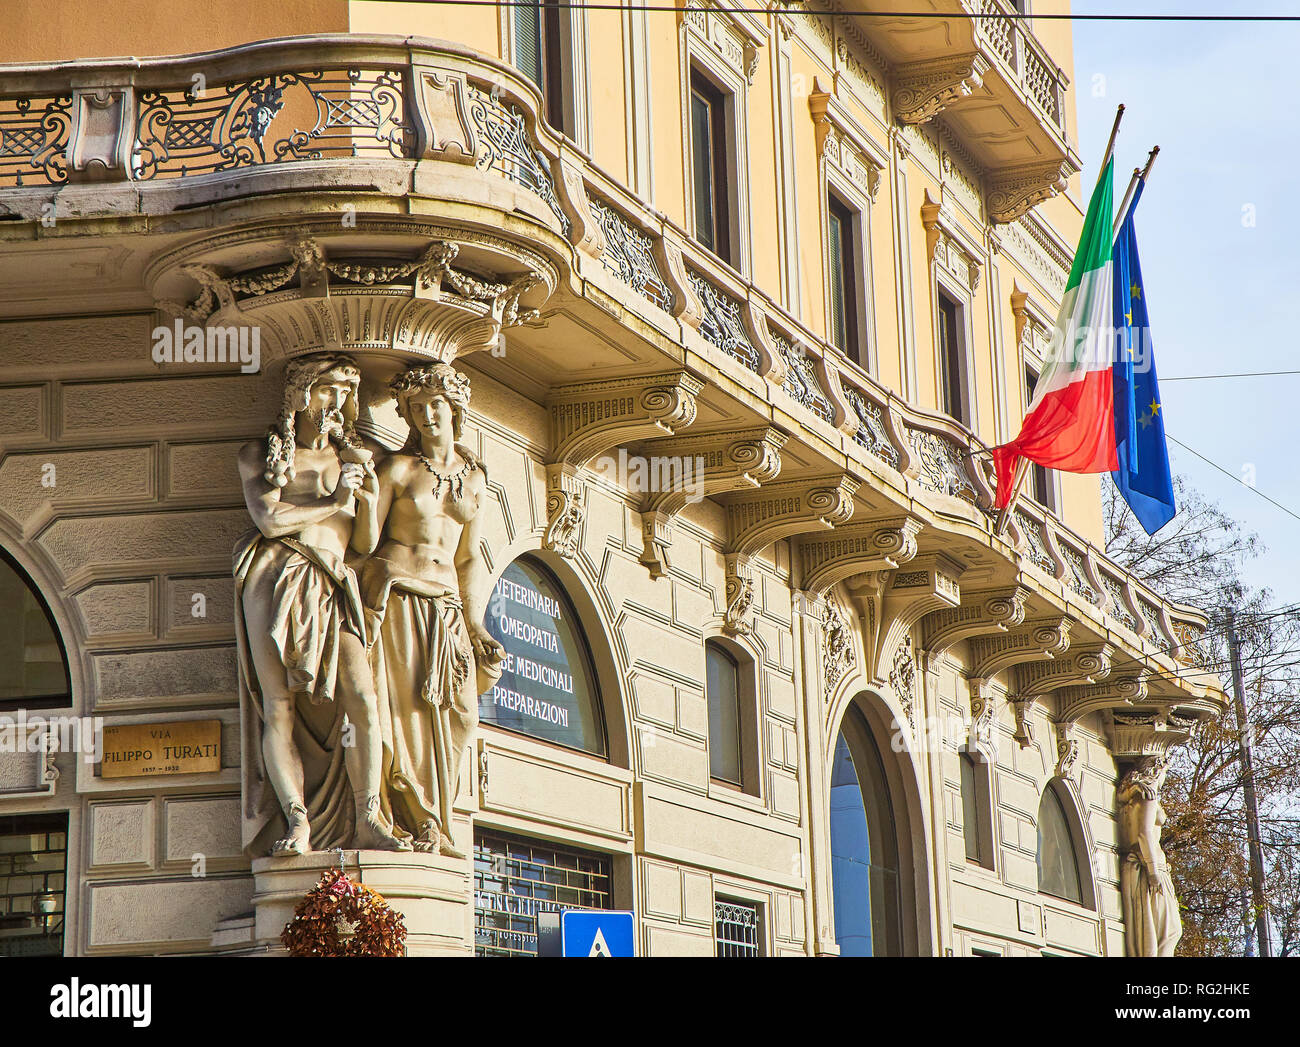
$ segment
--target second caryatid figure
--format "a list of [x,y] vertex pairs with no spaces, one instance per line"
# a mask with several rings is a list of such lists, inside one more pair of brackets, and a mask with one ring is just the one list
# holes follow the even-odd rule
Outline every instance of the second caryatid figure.
[[[405,448],[376,464],[354,431],[360,372],[349,357],[325,352],[288,363],[282,411],[269,435],[242,448],[239,465],[247,507],[256,527],[236,544],[234,564],[243,750],[243,843],[249,856],[288,855],[345,847],[432,851],[462,857],[451,839],[451,812],[459,781],[461,758],[477,724],[477,696],[499,673],[504,652],[482,626],[488,576],[480,551],[479,517],[487,489],[483,465],[459,442],[469,395],[468,379],[445,363],[420,366],[398,375],[392,387],[412,432]],[[358,574],[349,563],[366,556]]]
[[361,490],[354,544],[358,551],[370,555],[360,572],[383,737],[384,810],[401,838],[413,837],[414,849],[463,858],[452,837],[452,812],[466,747],[477,725],[477,698],[499,674],[504,651],[482,626],[489,579],[481,548],[481,517],[487,490],[485,466],[460,440],[470,395],[469,379],[444,362],[417,366],[397,375],[390,384],[401,416],[411,428],[406,445],[380,463],[373,488],[368,478]]

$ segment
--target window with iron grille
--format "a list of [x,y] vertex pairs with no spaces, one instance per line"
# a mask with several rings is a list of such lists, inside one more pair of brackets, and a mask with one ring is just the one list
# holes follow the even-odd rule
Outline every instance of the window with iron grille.
[[35,816],[0,816],[0,957],[62,955],[66,874],[67,814]]
[[603,855],[500,833],[483,831],[475,834],[474,873],[475,905],[475,951],[478,956],[538,956],[538,913],[571,909],[606,910],[613,907],[611,859]]
[[717,897],[714,904],[716,955],[720,957],[756,957],[761,955],[759,909],[757,905]]

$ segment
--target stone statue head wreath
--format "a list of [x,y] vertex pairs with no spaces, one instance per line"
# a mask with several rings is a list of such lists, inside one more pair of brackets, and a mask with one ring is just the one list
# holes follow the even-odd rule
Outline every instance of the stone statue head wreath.
[[297,414],[308,409],[311,389],[325,377],[335,375],[349,384],[351,391],[342,408],[344,424],[340,442],[349,445],[358,443],[354,428],[357,417],[360,372],[350,357],[336,353],[320,353],[291,360],[286,366],[284,391],[280,414],[268,437],[265,478],[277,487],[283,487],[295,476],[295,426]]
[[[443,397],[449,402],[452,411],[454,440],[459,441],[462,435],[465,417],[471,394],[469,378],[448,364],[439,362],[430,364],[419,364],[397,374],[389,384],[397,403],[399,414],[410,426],[411,420],[407,405],[408,399],[414,394],[427,391]],[[419,450],[420,437],[413,424],[402,453],[412,453]]]
[[1149,801],[1157,800],[1160,787],[1168,766],[1167,758],[1155,755],[1147,755],[1139,758],[1121,781],[1117,790],[1118,798],[1125,803],[1139,799]]

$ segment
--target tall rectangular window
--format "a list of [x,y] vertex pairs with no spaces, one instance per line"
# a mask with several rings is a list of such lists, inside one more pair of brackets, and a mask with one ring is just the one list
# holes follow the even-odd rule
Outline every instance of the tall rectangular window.
[[694,205],[694,234],[700,243],[729,264],[732,260],[729,189],[730,179],[727,156],[727,99],[723,92],[698,71],[693,69],[690,78],[690,121],[691,171]]
[[829,286],[832,342],[846,355],[865,364],[860,337],[859,322],[859,287],[858,270],[860,215],[841,201],[836,195],[830,194],[828,198],[828,240]]
[[[1048,469],[1040,464],[1030,462],[1029,483],[1030,494],[1037,503],[1050,510],[1056,510],[1054,487]],[[1026,407],[1032,401],[1039,377],[1031,367],[1025,366]]]
[[739,786],[743,784],[742,747],[740,712],[740,670],[737,661],[716,642],[706,643],[706,695],[708,714],[710,777]]
[[939,383],[940,387],[941,407],[944,412],[964,424],[969,424],[970,420],[965,389],[965,364],[963,347],[962,308],[944,293],[938,292]]
[[543,97],[545,120],[555,129],[571,137],[574,133],[565,85],[565,44],[568,37],[566,19],[556,0],[535,0],[514,6],[514,43],[516,67],[538,87]]

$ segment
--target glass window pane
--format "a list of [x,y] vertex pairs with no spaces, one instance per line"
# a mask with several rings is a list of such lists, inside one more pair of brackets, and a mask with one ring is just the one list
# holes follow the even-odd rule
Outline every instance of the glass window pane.
[[710,773],[712,777],[741,785],[742,779],[739,703],[739,669],[735,661],[718,644],[706,644],[706,695],[708,704]]
[[503,645],[507,653],[504,671],[492,689],[479,697],[480,720],[565,746],[604,756],[606,745],[599,690],[582,627],[561,586],[545,568],[529,560],[520,558],[507,567],[493,592],[485,622],[488,632]]
[[711,250],[716,250],[717,246],[713,193],[714,177],[713,164],[714,148],[712,140],[712,108],[708,99],[696,89],[691,92],[691,131],[692,173],[695,210],[695,235],[702,245]]
[[901,953],[901,902],[897,835],[891,801],[879,751],[862,716],[850,710],[838,738],[831,768],[830,803],[831,857],[836,939],[844,956],[897,955]]
[[514,43],[516,67],[538,87],[543,87],[542,53],[542,22],[539,2],[518,4],[514,9]]
[[1038,866],[1039,888],[1041,892],[1082,904],[1082,886],[1076,851],[1063,804],[1053,788],[1048,787],[1040,801],[1038,835]]
[[828,240],[830,276],[830,303],[832,323],[832,337],[835,345],[842,350],[847,351],[847,337],[844,260],[845,256],[844,245],[845,230],[837,208],[832,207],[828,217]]
[[978,863],[981,859],[976,774],[974,763],[970,757],[963,755],[961,759],[961,792],[963,819],[963,832],[965,844],[966,860]]
[[27,578],[4,558],[0,557],[0,701],[45,697],[64,697],[70,693],[62,646],[44,606],[33,590]]

